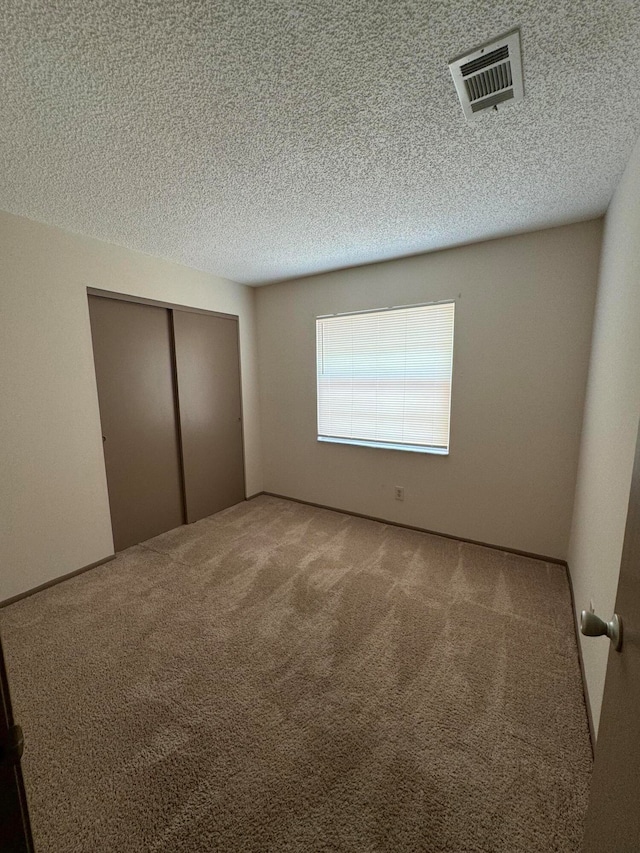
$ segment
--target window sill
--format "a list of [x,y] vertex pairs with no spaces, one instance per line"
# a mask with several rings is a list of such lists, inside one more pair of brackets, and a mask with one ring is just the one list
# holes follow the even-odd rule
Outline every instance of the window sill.
[[403,444],[396,443],[354,439],[323,436],[317,436],[317,440],[321,442],[350,445],[376,448],[396,450],[444,456],[449,455],[449,448],[429,447],[419,445]]

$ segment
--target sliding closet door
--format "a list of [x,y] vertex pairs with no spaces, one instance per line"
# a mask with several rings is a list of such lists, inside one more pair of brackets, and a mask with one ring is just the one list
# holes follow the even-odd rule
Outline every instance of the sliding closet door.
[[90,295],[89,305],[106,470],[115,549],[119,551],[184,523],[180,460],[175,397],[171,321],[170,311],[163,308]]
[[244,479],[238,329],[237,319],[173,310],[175,346],[187,521],[193,522],[244,500]]

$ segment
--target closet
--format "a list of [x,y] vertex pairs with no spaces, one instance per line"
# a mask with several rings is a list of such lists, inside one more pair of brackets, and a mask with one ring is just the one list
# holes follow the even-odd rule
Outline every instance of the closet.
[[115,550],[121,550],[188,522],[193,522],[245,499],[238,326],[236,317],[123,300],[92,291],[89,296],[89,309],[108,490]]

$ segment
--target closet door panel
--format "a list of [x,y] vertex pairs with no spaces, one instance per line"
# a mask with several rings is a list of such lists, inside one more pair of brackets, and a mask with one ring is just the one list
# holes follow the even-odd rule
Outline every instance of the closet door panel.
[[163,308],[90,295],[89,303],[94,355],[107,479],[115,549],[119,551],[184,523],[181,467],[176,406],[171,321],[170,311]]
[[188,522],[192,522],[240,502],[245,499],[238,328],[237,319],[173,310],[173,316],[186,512]]

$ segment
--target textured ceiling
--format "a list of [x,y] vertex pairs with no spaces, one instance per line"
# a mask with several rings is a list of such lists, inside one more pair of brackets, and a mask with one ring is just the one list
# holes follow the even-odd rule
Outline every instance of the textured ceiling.
[[[4,0],[0,13],[0,208],[245,282],[258,283],[597,216],[605,210],[640,128],[640,5],[632,0],[463,0],[454,3],[419,0],[87,0]],[[447,68],[448,59],[516,26],[521,28],[526,99],[466,123]]]

